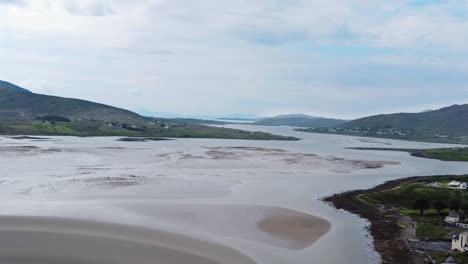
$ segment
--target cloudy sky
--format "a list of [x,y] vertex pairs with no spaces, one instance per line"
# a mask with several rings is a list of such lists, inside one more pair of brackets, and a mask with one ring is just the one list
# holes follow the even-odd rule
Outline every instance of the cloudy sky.
[[352,118],[371,114],[432,109],[457,103],[468,103],[468,0],[188,0],[0,0],[0,79],[16,83],[35,92],[92,100],[130,109],[141,113],[166,112],[188,115],[222,115],[241,113],[259,116],[300,112],[315,115]]

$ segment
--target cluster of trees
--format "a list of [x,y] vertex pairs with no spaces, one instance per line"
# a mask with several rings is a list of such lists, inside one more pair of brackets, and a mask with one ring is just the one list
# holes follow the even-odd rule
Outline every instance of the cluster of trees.
[[436,210],[439,215],[441,215],[443,210],[448,208],[448,209],[459,212],[461,209],[466,215],[468,212],[468,202],[464,202],[460,199],[455,199],[457,198],[452,199],[447,202],[445,201],[439,200],[432,202],[428,200],[423,198],[420,198],[415,200],[413,204],[412,209],[417,210],[419,210],[421,216],[425,213],[423,212],[429,209],[433,209]]
[[40,120],[44,122],[47,121],[52,123],[59,122],[71,122],[71,120],[65,117],[60,116],[48,115],[47,116],[37,117],[35,118],[38,120]]

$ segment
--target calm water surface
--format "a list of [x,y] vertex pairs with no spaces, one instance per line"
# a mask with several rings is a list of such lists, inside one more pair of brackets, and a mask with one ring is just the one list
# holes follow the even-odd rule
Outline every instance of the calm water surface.
[[[336,210],[318,200],[319,197],[354,189],[371,187],[388,180],[411,176],[468,173],[468,163],[447,162],[411,157],[408,153],[350,150],[346,148],[357,147],[433,148],[450,145],[303,133],[294,131],[287,127],[262,127],[246,125],[234,125],[230,127],[301,137],[300,142],[191,139],[181,139],[157,142],[120,142],[113,138],[92,138],[54,137],[47,141],[27,140],[16,140],[5,137],[0,138],[2,178],[0,184],[1,205],[0,209],[4,215],[57,216],[126,224],[168,230],[227,245],[239,250],[260,263],[379,263],[379,256],[372,248],[366,229],[367,222],[346,212]],[[304,250],[293,250],[275,246],[274,239],[266,236],[251,226],[238,209],[243,206],[280,207],[298,210],[326,219],[332,224],[332,229],[316,243]],[[362,166],[367,162],[384,162],[381,168],[367,169]]]

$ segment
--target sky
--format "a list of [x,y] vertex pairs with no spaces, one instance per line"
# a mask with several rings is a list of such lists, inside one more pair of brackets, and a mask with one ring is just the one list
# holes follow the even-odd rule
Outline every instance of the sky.
[[298,113],[348,119],[381,113],[412,112],[435,109],[454,104],[468,103],[468,0],[193,0],[0,0],[0,79],[14,83],[38,93],[78,98],[109,104],[145,114],[171,113],[186,116],[224,116],[237,113],[253,116],[270,116],[279,114]]

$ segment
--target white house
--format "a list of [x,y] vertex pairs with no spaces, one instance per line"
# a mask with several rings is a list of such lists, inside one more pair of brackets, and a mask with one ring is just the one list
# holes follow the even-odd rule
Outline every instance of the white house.
[[452,189],[457,189],[464,190],[468,189],[468,184],[464,182],[455,181],[451,181],[453,182],[448,183],[449,188]]
[[464,182],[462,183],[458,186],[458,189],[465,190],[468,188],[468,184]]
[[458,235],[454,235],[454,236],[452,239],[452,245],[451,249],[455,251],[463,252],[468,251],[468,232],[465,232]]
[[457,181],[453,180],[455,181],[453,181],[449,183],[448,184],[449,187],[452,188],[458,188],[461,184],[461,182]]
[[445,222],[449,223],[450,224],[454,224],[458,223],[460,219],[460,214],[455,211],[451,211],[447,217],[445,218]]

